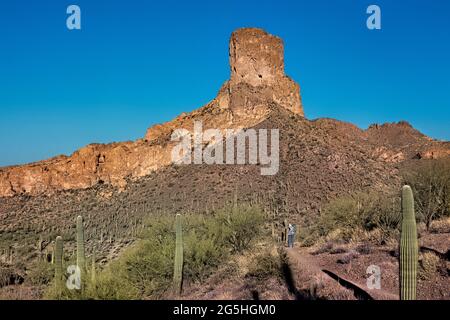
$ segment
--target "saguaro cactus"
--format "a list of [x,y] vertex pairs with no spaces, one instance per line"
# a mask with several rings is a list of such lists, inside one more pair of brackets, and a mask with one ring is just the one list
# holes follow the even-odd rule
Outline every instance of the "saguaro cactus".
[[181,215],[177,213],[176,218],[176,239],[175,250],[174,269],[174,273],[173,280],[174,290],[176,294],[181,294],[183,277],[183,249],[182,230],[182,226]]
[[43,249],[43,241],[41,237],[40,237],[37,243],[37,246],[38,256],[40,260],[43,260],[44,256],[43,251],[44,247]]
[[95,250],[92,255],[91,268],[91,281],[94,286],[96,282],[96,268],[95,263],[96,261]]
[[83,220],[82,216],[78,216],[76,220],[77,241],[77,265],[83,273],[85,269],[85,256],[84,237],[84,233]]
[[418,246],[416,222],[415,218],[413,193],[409,185],[405,185],[402,189],[402,220],[401,231],[400,254],[400,296],[401,300],[415,300],[416,298],[417,270],[418,258]]
[[63,280],[63,240],[61,236],[57,236],[55,244],[55,251],[54,249],[55,255],[55,284],[58,288],[60,286]]

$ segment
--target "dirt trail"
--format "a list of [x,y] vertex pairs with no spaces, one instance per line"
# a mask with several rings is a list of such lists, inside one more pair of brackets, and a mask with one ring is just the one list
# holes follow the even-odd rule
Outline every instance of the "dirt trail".
[[295,286],[299,292],[308,292],[311,297],[315,297],[328,299],[373,300],[398,300],[398,295],[386,291],[374,289],[368,289],[365,284],[361,284],[345,278],[340,275],[329,266],[325,266],[313,256],[301,248],[287,249],[292,277]]

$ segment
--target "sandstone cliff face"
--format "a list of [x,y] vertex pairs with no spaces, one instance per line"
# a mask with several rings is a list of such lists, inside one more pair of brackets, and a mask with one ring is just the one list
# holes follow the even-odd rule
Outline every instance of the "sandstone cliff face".
[[228,107],[240,113],[247,111],[246,105],[254,105],[254,101],[249,101],[248,92],[253,91],[260,100],[259,103],[266,103],[272,101],[296,114],[304,115],[303,109],[301,104],[300,89],[298,85],[284,74],[284,47],[281,39],[268,34],[262,30],[253,28],[247,28],[234,31],[231,37],[229,51],[231,71],[231,79],[223,86],[227,89],[222,93],[229,96],[227,97]]
[[77,189],[87,188],[98,183],[107,183],[122,188],[126,185],[125,177],[137,177],[145,175],[165,164],[170,163],[170,154],[158,145],[148,145],[138,141],[110,144],[106,145],[98,144],[88,145],[75,152],[69,157],[64,156],[49,160],[22,166],[5,168],[0,171],[0,196],[11,196],[25,193],[34,195],[44,193],[51,193],[58,190]]

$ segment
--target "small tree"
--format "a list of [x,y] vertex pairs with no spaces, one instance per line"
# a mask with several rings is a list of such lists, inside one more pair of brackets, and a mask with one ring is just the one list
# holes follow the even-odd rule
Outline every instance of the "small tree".
[[441,217],[449,215],[450,207],[450,159],[442,159],[438,160],[428,160],[421,162],[418,166],[404,172],[404,181],[412,187],[414,194],[415,204],[420,218],[426,225],[427,231],[430,228],[432,221]]
[[259,208],[247,206],[239,206],[218,213],[218,217],[222,224],[222,229],[225,240],[231,247],[233,252],[238,252],[247,248],[260,230],[260,228],[263,223],[263,215]]

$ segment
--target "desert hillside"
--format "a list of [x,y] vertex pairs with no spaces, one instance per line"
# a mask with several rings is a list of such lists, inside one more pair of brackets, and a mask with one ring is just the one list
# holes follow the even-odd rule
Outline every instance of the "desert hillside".
[[[365,298],[355,287],[364,282],[366,264],[372,261],[387,265],[389,285],[384,292],[370,298],[395,298],[398,293],[396,255],[392,240],[398,234],[394,232],[381,241],[374,230],[366,230],[366,237],[331,237],[332,231],[314,234],[317,221],[337,199],[375,193],[380,198],[397,199],[402,186],[408,178],[408,173],[431,163],[447,166],[450,162],[450,143],[431,139],[400,119],[397,123],[375,124],[364,130],[352,124],[333,119],[309,120],[307,107],[302,104],[299,85],[284,73],[283,40],[260,29],[246,28],[235,31],[231,36],[229,52],[231,78],[223,84],[214,100],[195,111],[182,114],[171,121],[149,128],[143,137],[135,141],[88,145],[68,156],[61,156],[26,165],[0,168],[0,261],[13,272],[3,289],[18,286],[33,288],[27,281],[33,263],[38,259],[51,259],[56,235],[63,235],[67,261],[74,257],[75,237],[74,221],[78,215],[84,216],[87,256],[95,254],[95,262],[102,268],[121,258],[122,253],[138,243],[154,215],[172,217],[177,213],[210,216],[227,208],[243,205],[258,207],[262,214],[261,233],[269,237],[255,239],[255,248],[276,247],[285,220],[296,224],[300,231],[298,241],[303,247],[294,251],[272,250],[271,255],[283,258],[284,274],[272,273],[264,286],[257,276],[247,278],[241,269],[229,283],[213,278],[226,272],[228,266],[214,265],[216,271],[201,276],[186,287],[185,298],[252,298],[255,291],[263,298],[291,299],[316,297],[321,298]],[[279,171],[273,176],[261,176],[261,165],[212,165],[200,164],[180,165],[172,162],[171,153],[174,143],[171,139],[172,132],[179,128],[192,129],[195,121],[201,121],[204,129],[279,129]],[[422,245],[443,255],[437,260],[448,261],[445,255],[450,246],[450,228],[446,223],[447,210],[422,232]],[[448,264],[443,266],[438,262],[432,275],[424,277],[421,287],[435,280],[442,289],[424,293],[423,298],[448,298]],[[341,288],[330,273],[354,283],[353,287]],[[249,259],[244,252],[230,249],[234,259]],[[297,284],[294,289],[284,280],[289,270]],[[340,259],[354,259],[355,263],[336,263]],[[206,289],[218,282],[220,289]],[[249,271],[253,262],[247,260]],[[358,206],[366,204],[358,199]]]

